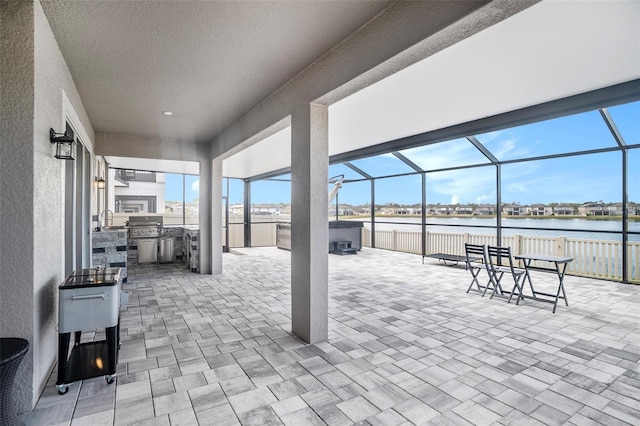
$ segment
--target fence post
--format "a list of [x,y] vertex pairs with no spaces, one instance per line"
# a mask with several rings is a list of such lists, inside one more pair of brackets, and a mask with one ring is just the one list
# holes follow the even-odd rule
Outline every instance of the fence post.
[[430,248],[430,236],[429,231],[426,231],[425,234],[425,240],[426,238],[425,245],[425,253],[423,254],[427,254],[431,253]]
[[452,253],[459,254],[464,254],[464,250],[461,248],[463,248],[465,244],[470,243],[470,234],[468,233],[464,233],[463,239],[463,243],[462,247],[456,247],[452,252]]
[[397,231],[394,229],[392,232],[392,250],[396,250],[397,245],[396,241],[397,235]]
[[516,234],[515,236],[514,234],[514,245],[513,250],[514,248],[514,252],[513,254],[517,255],[522,253],[522,248],[521,246],[522,242],[521,235]]
[[555,255],[558,256],[563,256],[565,255],[566,241],[566,237],[556,237],[556,246]]

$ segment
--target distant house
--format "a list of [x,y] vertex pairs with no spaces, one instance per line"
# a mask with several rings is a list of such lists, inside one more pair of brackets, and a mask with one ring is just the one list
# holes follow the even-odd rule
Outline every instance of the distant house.
[[609,205],[606,207],[607,213],[607,215],[612,216],[622,216],[623,212],[622,205],[620,202],[619,204]]
[[251,207],[251,213],[254,215],[281,215],[281,208],[279,205],[267,204],[253,204]]
[[416,215],[421,213],[421,208],[417,207],[403,206],[404,207],[400,207],[397,209],[395,214],[400,215]]
[[242,204],[236,204],[234,205],[230,205],[229,208],[229,213],[233,215],[242,215],[244,210],[244,205]]
[[605,205],[600,203],[585,203],[578,208],[580,214],[584,216],[605,216],[609,215],[609,212]]
[[456,214],[465,215],[469,215],[473,214],[474,210],[475,209],[471,206],[459,206],[455,207],[455,212]]
[[526,215],[526,208],[525,206],[517,205],[508,205],[503,207],[502,211],[504,215],[509,216],[521,216]]
[[475,210],[475,214],[478,215],[488,215],[492,216],[495,215],[495,206],[491,205],[481,205],[483,206],[478,206]]
[[537,204],[526,207],[527,214],[534,216],[551,216],[553,213],[553,209],[552,207],[541,204]]
[[438,205],[433,207],[434,211],[436,215],[450,215],[454,213],[454,207],[449,205]]
[[557,216],[573,215],[575,211],[574,207],[573,206],[563,205],[558,205],[560,206],[555,206],[553,209],[553,213]]

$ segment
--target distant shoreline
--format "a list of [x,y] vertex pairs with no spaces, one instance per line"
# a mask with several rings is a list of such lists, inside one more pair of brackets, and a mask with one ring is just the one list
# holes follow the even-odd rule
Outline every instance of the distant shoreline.
[[[622,216],[592,216],[572,215],[552,216],[530,215],[520,215],[518,216],[502,216],[503,219],[530,219],[543,220],[548,219],[569,220],[576,219],[598,221],[622,221]],[[496,217],[492,215],[426,215],[427,218],[450,219],[463,218],[467,219],[480,218],[484,219]],[[418,214],[408,214],[404,215],[375,215],[376,218],[404,218],[408,217],[419,218],[422,216]],[[342,219],[356,219],[369,218],[369,215],[347,215],[339,217]],[[628,220],[634,222],[640,222],[640,216],[634,215],[629,215]]]

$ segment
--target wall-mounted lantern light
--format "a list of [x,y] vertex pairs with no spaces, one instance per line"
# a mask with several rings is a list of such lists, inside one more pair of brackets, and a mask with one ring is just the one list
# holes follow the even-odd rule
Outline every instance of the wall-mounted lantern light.
[[104,178],[100,177],[96,177],[95,179],[96,181],[97,189],[102,190],[106,189],[105,188],[106,182]]
[[59,159],[70,160],[74,160],[73,153],[73,146],[75,142],[74,138],[66,133],[55,133],[54,129],[50,128],[50,139],[51,143],[56,143],[56,152],[55,157]]

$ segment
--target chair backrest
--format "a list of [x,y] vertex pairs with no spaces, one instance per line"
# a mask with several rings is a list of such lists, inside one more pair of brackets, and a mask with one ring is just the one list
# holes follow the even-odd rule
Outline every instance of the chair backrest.
[[477,262],[479,259],[488,266],[487,259],[487,254],[486,250],[485,245],[482,245],[465,243],[465,247],[466,261],[468,265],[472,262]]
[[489,261],[492,267],[497,266],[506,266],[514,270],[514,265],[513,258],[511,252],[511,247],[492,246],[488,246],[488,253]]

